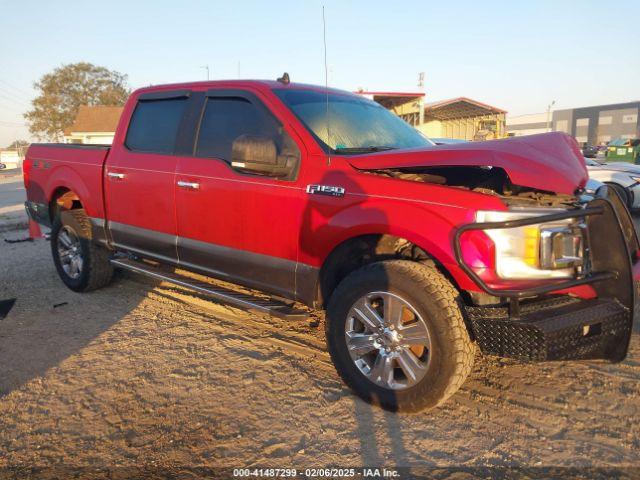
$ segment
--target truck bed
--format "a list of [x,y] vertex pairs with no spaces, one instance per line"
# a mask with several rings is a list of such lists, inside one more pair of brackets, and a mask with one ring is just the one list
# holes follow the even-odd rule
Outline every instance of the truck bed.
[[35,143],[30,146],[26,154],[23,168],[28,202],[41,205],[48,205],[57,192],[67,188],[72,185],[77,194],[84,200],[83,205],[89,216],[99,218],[104,218],[104,211],[102,186],[103,167],[111,146],[107,145],[97,145],[50,143]]

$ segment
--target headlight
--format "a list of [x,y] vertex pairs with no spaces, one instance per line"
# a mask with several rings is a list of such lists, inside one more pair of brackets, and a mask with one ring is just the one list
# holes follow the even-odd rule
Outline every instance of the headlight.
[[[497,276],[506,279],[542,279],[572,277],[576,272],[576,268],[582,267],[584,262],[586,227],[574,219],[567,219],[549,223],[530,225],[516,228],[488,229],[483,231],[495,243],[495,264]],[[489,222],[497,222],[534,217],[561,211],[556,209],[525,209],[506,211],[477,211],[475,220],[480,223]]]
[[640,177],[636,176],[630,176],[630,179],[635,182],[638,183],[640,183]]

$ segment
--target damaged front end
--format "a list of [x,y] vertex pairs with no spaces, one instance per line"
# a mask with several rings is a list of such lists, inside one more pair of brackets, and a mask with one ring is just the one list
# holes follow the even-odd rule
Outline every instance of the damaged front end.
[[508,209],[503,211],[477,211],[475,222],[458,227],[453,236],[453,249],[458,265],[484,293],[475,295],[473,305],[467,307],[467,317],[471,332],[483,353],[532,361],[580,359],[604,359],[614,362],[623,360],[627,353],[634,317],[635,293],[633,273],[640,247],[630,214],[615,192],[602,188],[585,196],[587,173],[574,141],[561,133],[515,139],[417,151],[403,157],[401,152],[379,154],[351,161],[354,167],[371,174],[444,186],[498,197]]
[[[464,225],[455,232],[453,247],[458,264],[483,291],[481,304],[466,307],[468,323],[482,353],[530,361],[605,359],[617,363],[625,358],[632,330],[634,306],[634,285],[632,268],[640,248],[629,212],[615,193],[604,188],[592,196],[559,194],[513,185],[503,169],[480,167],[433,167],[426,169],[386,169],[375,173],[405,180],[419,181],[457,188],[499,197],[509,210],[500,212],[477,211],[475,223]],[[482,243],[464,236],[479,234],[488,240],[487,256],[493,254],[494,262],[476,262],[478,255],[465,260],[464,242]],[[580,298],[568,292],[577,287],[594,289],[593,298]],[[471,249],[482,250],[477,244]]]
[[513,184],[503,168],[488,166],[423,166],[419,167],[401,167],[364,170],[368,173],[385,176],[402,180],[413,181],[458,188],[475,192],[499,197],[507,206],[536,207],[550,207],[567,208],[577,205],[580,201],[580,195],[572,194],[561,194]]
[[[472,306],[467,308],[469,324],[483,353],[534,361],[580,359],[605,359],[615,362],[623,360],[626,355],[633,323],[635,296],[632,265],[637,261],[638,242],[629,213],[616,195],[612,193],[607,197],[598,197],[585,205],[558,213],[509,221],[467,224],[457,229],[454,240],[454,249],[459,266],[489,295],[504,300],[500,304],[489,306]],[[465,260],[463,249],[465,233],[523,228],[551,224],[563,220],[579,221],[585,225],[582,235],[583,249],[580,262],[574,268],[571,277],[540,281],[531,285],[500,288],[491,285]],[[595,293],[594,298],[582,299],[559,292],[585,285],[591,287]],[[562,247],[552,244],[550,248],[557,248],[560,257],[566,254]]]

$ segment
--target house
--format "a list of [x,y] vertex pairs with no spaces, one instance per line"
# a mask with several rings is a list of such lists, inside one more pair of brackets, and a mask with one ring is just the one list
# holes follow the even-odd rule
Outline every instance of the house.
[[112,142],[119,119],[124,107],[116,106],[91,106],[84,105],[80,106],[75,119],[72,125],[64,131],[63,143],[98,144],[111,144]]

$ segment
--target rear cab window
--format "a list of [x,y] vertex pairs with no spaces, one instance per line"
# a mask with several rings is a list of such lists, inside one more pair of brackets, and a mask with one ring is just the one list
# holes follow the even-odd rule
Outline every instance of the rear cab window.
[[162,95],[142,95],[139,99],[130,121],[125,142],[125,146],[130,150],[136,152],[142,152],[168,154],[174,154],[178,133],[188,99],[186,94],[177,93],[171,98],[162,98]]

